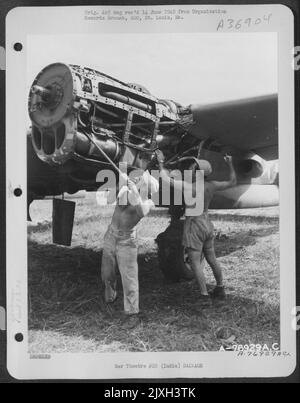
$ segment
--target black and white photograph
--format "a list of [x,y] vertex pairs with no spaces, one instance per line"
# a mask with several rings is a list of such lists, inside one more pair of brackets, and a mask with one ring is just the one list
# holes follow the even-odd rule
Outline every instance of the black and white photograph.
[[[28,175],[29,225],[28,229],[29,315],[30,353],[148,351],[215,351],[233,344],[280,344],[279,314],[278,139],[277,78],[277,35],[264,33],[244,35],[240,37],[208,35],[144,35],[66,38],[64,43],[61,37],[37,37],[29,44],[29,65],[40,65],[29,89]],[[170,209],[157,205],[142,216],[129,206],[119,211],[118,203],[101,203],[100,183],[95,181],[99,171],[126,163],[129,170],[138,169],[146,171],[150,164],[159,170],[161,158],[163,174],[168,175],[171,169],[191,169],[196,160],[206,162],[210,171],[205,180],[205,210],[197,216],[184,217],[184,205],[175,205]],[[129,260],[130,248],[118,251],[118,237],[125,244],[135,230],[137,251]],[[97,62],[98,54],[110,54],[109,60]],[[136,60],[137,51],[144,46],[147,51]],[[73,61],[74,65],[55,61],[62,60]],[[73,109],[70,114],[65,108],[72,103]],[[46,55],[40,55],[40,49],[46,49]]]
[[[64,18],[60,9],[39,10],[39,24],[31,30],[29,22],[22,29],[29,31],[19,53],[14,49],[7,63],[15,63],[17,81],[8,72],[8,88],[13,88],[7,109],[8,116],[15,108],[21,118],[7,122],[9,135],[23,136],[17,156],[23,168],[18,172],[8,164],[8,187],[21,189],[21,205],[8,213],[10,221],[24,219],[17,232],[24,242],[22,259],[12,232],[8,247],[11,263],[19,257],[25,267],[10,274],[12,333],[23,322],[27,327],[18,331],[22,337],[22,355],[33,367],[27,372],[38,378],[38,362],[55,367],[57,377],[90,377],[98,371],[96,377],[179,377],[224,376],[261,374],[260,360],[266,360],[266,376],[292,371],[295,355],[290,302],[294,294],[288,291],[294,280],[293,235],[286,236],[286,230],[293,227],[293,188],[289,194],[288,169],[293,166],[293,129],[287,96],[293,89],[288,67],[281,62],[292,37],[289,30],[279,37],[278,18],[290,20],[291,15],[285,6],[242,7],[222,5],[205,14],[205,6],[89,7],[66,8]],[[18,36],[13,29],[25,16],[36,17],[36,10],[14,9],[8,18],[12,44]],[[59,14],[56,33],[45,21],[47,14],[54,16]],[[18,372],[16,352],[11,351],[14,371]],[[69,369],[73,358],[80,357],[75,369]],[[76,30],[70,22],[82,19]],[[231,370],[225,373],[230,360],[234,360]],[[13,99],[13,94],[20,92],[20,100]],[[26,299],[26,311],[19,304]],[[12,139],[7,152],[13,152]]]

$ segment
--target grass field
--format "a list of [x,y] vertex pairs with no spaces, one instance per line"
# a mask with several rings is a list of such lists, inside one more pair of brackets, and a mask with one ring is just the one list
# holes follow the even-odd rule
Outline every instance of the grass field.
[[[41,222],[28,226],[29,268],[29,352],[34,353],[145,351],[216,351],[223,345],[230,347],[231,343],[240,344],[265,344],[269,346],[280,341],[279,304],[279,238],[277,210],[256,211],[233,214],[225,211],[212,215],[217,234],[216,247],[217,255],[223,265],[228,295],[227,301],[205,308],[198,302],[198,289],[194,281],[174,284],[166,284],[158,267],[156,245],[153,239],[167,227],[169,220],[164,210],[156,210],[139,224],[140,307],[145,314],[143,321],[134,329],[127,329],[122,326],[122,297],[112,306],[107,306],[103,299],[103,287],[100,280],[100,266],[103,235],[109,223],[112,210],[98,206],[93,198],[78,200],[71,248],[51,244],[51,201],[34,202],[31,210],[32,218]],[[213,285],[212,274],[207,266],[206,271],[208,284]]]

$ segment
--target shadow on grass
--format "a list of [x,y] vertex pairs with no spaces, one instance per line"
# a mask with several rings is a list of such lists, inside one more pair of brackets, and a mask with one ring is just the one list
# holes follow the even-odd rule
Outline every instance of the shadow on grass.
[[[83,272],[87,274],[93,272],[100,272],[100,266],[102,251],[97,251],[83,247],[66,247],[53,244],[40,244],[37,242],[30,240],[28,241],[29,261],[29,267],[32,272],[35,268],[30,267],[30,262],[38,260],[41,262],[41,269],[46,270],[43,266],[47,266],[47,270],[62,272],[70,270],[74,272]],[[225,234],[215,241],[216,252],[217,256],[225,256],[234,252],[240,249],[256,243],[257,238],[265,237],[274,234],[278,231],[278,225],[266,227],[255,230],[240,231],[229,236]],[[148,259],[148,253],[139,255],[139,260],[144,261]]]
[[270,216],[259,215],[243,214],[242,215],[236,214],[219,214],[214,212],[209,214],[211,220],[215,221],[219,221],[238,222],[256,223],[259,224],[275,224],[279,222],[279,218],[278,215]]
[[[163,351],[216,350],[222,344],[221,340],[233,335],[239,343],[278,341],[279,323],[279,308],[272,306],[266,301],[257,301],[236,294],[235,290],[230,291],[226,303],[207,308],[201,306],[198,300],[199,291],[195,282],[184,282],[170,285],[165,283],[159,268],[155,250],[139,255],[140,279],[140,307],[147,314],[144,322],[135,331],[128,331],[122,327],[122,318],[123,304],[120,278],[118,282],[119,297],[114,305],[108,306],[104,301],[100,273],[101,252],[81,247],[68,248],[55,245],[38,244],[29,240],[29,329],[37,331],[50,331],[69,337],[80,337],[86,340],[91,340],[100,345],[110,345],[117,342],[128,351]],[[278,232],[277,226],[259,228],[249,235],[249,230],[232,235],[227,239],[216,241],[217,256],[225,256],[249,245],[254,245],[257,239]]]
[[258,238],[266,237],[277,233],[279,228],[278,225],[276,225],[265,227],[255,230],[239,231],[233,234],[231,233],[228,237],[225,232],[215,239],[215,248],[217,257],[221,257],[226,256],[236,251],[247,247],[256,244]]
[[[89,215],[85,214],[84,217],[75,217],[74,224],[79,225],[79,226],[88,222],[93,222],[98,219],[105,220],[109,220],[112,216],[115,207],[109,206],[103,206],[101,211],[99,206],[98,213]],[[28,228],[28,234],[36,232],[44,232],[52,229],[52,220],[46,220],[41,222],[35,223],[29,223]],[[160,217],[164,218],[168,217],[168,209],[164,208],[157,208],[151,211],[149,217],[156,217],[160,218]],[[76,207],[80,209],[80,206]]]

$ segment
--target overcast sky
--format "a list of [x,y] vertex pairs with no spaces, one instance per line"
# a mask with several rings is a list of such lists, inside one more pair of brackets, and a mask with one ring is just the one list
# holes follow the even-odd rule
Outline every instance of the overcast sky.
[[28,38],[27,46],[28,90],[35,77],[43,67],[54,62],[62,62],[81,65],[101,71],[123,81],[139,83],[148,88],[152,94],[160,98],[172,99],[185,105],[193,103],[209,103],[277,92],[277,37],[275,33],[246,33],[226,34],[214,33],[184,34],[111,34],[89,35],[32,36]]

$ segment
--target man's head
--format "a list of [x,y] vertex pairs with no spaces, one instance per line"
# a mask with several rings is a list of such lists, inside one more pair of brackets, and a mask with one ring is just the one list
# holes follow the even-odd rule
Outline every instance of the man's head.
[[180,159],[180,165],[182,170],[191,170],[192,172],[192,181],[196,181],[196,174],[197,170],[202,170],[205,178],[209,176],[212,172],[212,168],[210,163],[206,160],[201,160],[194,157],[184,157]]
[[202,170],[204,174],[204,178],[207,178],[212,172],[212,168],[210,163],[206,160],[202,160],[195,158],[194,159],[194,160],[190,167],[191,170],[192,168],[193,174],[193,180],[197,179],[196,178],[196,171],[198,170]]

